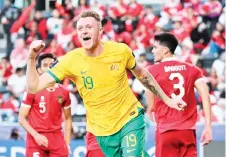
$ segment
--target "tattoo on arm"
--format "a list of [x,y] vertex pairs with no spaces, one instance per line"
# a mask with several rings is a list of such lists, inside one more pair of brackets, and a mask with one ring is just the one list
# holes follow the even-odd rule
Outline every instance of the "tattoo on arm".
[[161,88],[152,75],[147,72],[146,71],[146,76],[144,76],[140,78],[138,78],[141,83],[155,95],[159,97],[162,100],[166,100],[167,96],[166,95]]

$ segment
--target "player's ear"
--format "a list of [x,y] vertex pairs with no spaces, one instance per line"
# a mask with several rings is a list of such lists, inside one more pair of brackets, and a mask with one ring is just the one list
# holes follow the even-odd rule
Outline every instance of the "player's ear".
[[39,67],[38,66],[37,71],[40,75],[42,72],[41,73],[41,68]]
[[100,27],[100,30],[99,30],[102,35],[103,33],[103,27]]
[[164,47],[164,54],[170,53],[170,51],[168,47]]

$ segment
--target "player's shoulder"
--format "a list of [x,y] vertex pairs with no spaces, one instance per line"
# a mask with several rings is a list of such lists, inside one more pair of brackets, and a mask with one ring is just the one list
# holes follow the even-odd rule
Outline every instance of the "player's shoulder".
[[156,63],[155,63],[145,68],[150,71],[150,70],[154,70],[159,69],[159,67],[163,64],[159,62],[158,62]]
[[83,48],[78,48],[74,49],[70,51],[65,54],[67,57],[77,56],[81,56],[83,54],[84,50]]
[[122,52],[121,51],[129,48],[128,45],[124,44],[125,43],[120,43],[113,41],[105,41],[104,44],[108,49],[117,50],[121,50],[118,52]]
[[68,51],[65,55],[58,57],[56,62],[58,62],[59,59],[59,61],[63,61],[65,62],[63,63],[68,65],[68,63],[75,62],[75,60],[80,60],[79,57],[80,56],[82,56],[83,49],[81,48],[77,48],[75,49],[74,49],[70,51]]
[[62,91],[67,92],[68,90],[61,84],[57,83],[56,85],[55,83],[55,87],[61,90]]

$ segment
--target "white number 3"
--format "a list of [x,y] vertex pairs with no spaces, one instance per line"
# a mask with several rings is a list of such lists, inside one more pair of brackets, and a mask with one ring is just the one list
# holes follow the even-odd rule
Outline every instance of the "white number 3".
[[179,97],[177,98],[182,98],[185,94],[185,90],[183,86],[184,84],[184,80],[183,76],[179,73],[171,73],[169,77],[170,80],[174,80],[174,78],[178,78],[179,82],[179,83],[173,85],[173,88],[179,89],[179,91],[180,91],[178,95],[177,95],[174,93],[171,94],[171,97],[174,98]]

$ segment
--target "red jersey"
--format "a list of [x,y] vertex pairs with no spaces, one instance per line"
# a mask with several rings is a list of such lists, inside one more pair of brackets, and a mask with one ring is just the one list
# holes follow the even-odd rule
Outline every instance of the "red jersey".
[[157,128],[160,133],[164,132],[168,130],[178,130],[195,129],[195,125],[197,120],[197,108],[194,90],[195,82],[200,79],[204,79],[201,71],[195,66],[185,62],[178,61],[174,58],[170,58],[158,64],[153,65],[148,68],[149,71],[154,77],[168,97],[174,98],[177,97],[181,98],[188,104],[183,111],[178,111],[167,106],[162,100],[155,96],[155,102],[154,107],[155,113],[155,117],[157,124]]
[[44,89],[37,93],[36,94],[32,94],[25,92],[23,97],[22,104],[23,106],[31,108],[30,111],[28,118],[29,123],[36,131],[40,133],[49,132],[56,132],[61,131],[62,119],[62,108],[66,109],[70,107],[71,101],[70,102],[69,92],[65,90],[63,86],[57,83],[51,92],[49,89]]
[[95,150],[100,149],[100,147],[97,142],[96,138],[97,137],[92,134],[93,133],[87,132],[86,135],[85,139],[87,150]]

